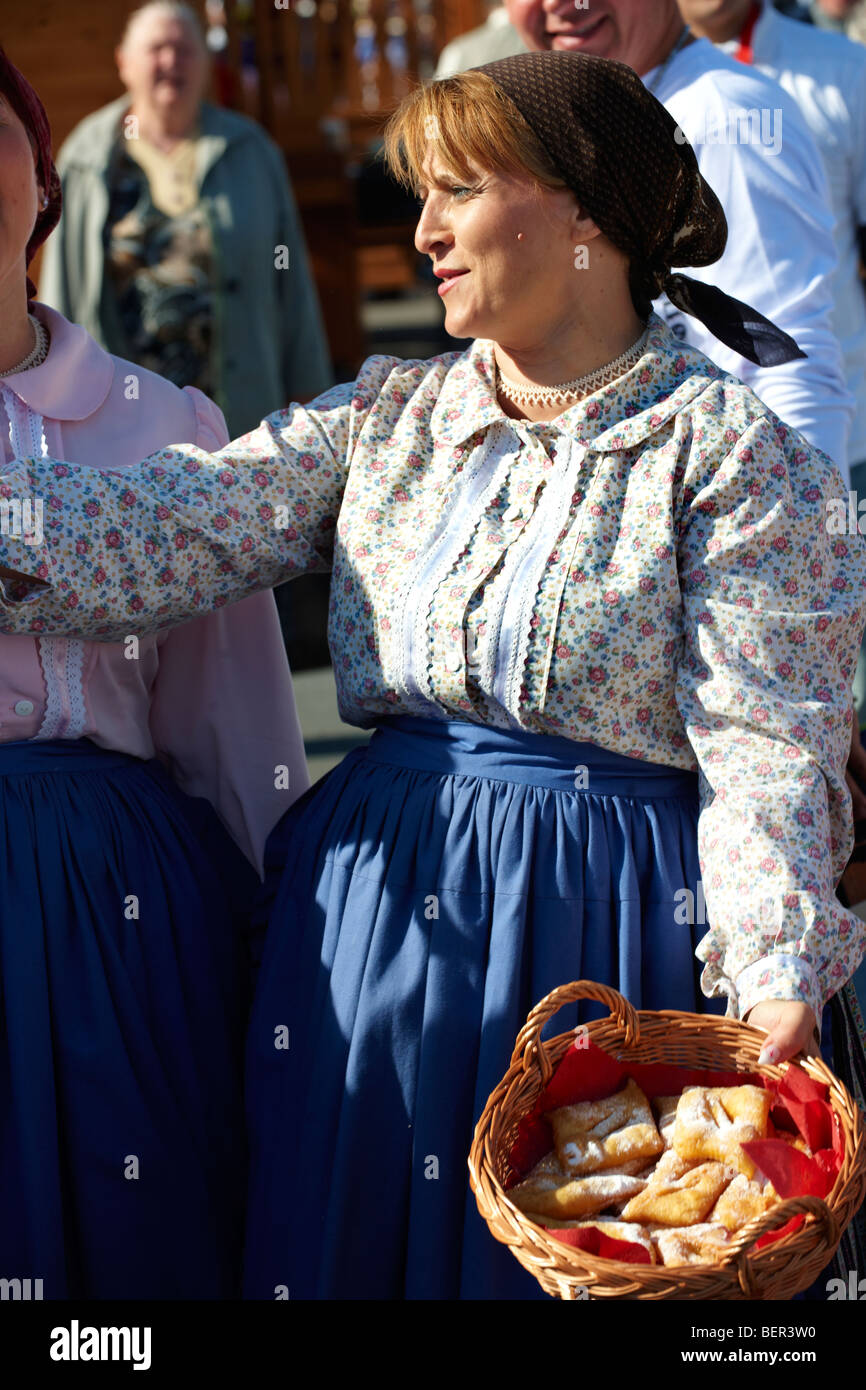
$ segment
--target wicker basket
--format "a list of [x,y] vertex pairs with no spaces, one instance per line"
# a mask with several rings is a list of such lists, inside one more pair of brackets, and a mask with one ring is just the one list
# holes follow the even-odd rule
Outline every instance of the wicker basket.
[[[756,1067],[766,1034],[735,1020],[670,1010],[637,1012],[617,991],[603,985],[581,980],[556,989],[536,1005],[519,1035],[508,1071],[488,1100],[477,1126],[469,1158],[470,1180],[480,1211],[495,1238],[504,1243],[549,1294],[561,1298],[783,1300],[808,1287],[832,1258],[842,1233],[858,1209],[866,1191],[866,1142],[863,1117],[845,1087],[819,1059],[799,1059],[799,1065],[813,1078],[829,1086],[830,1102],[840,1121],[845,1141],[845,1156],[834,1187],[826,1200],[807,1195],[784,1201],[736,1233],[721,1263],[669,1267],[629,1263],[595,1256],[563,1244],[531,1221],[510,1201],[503,1185],[512,1174],[508,1158],[520,1119],[529,1112],[574,1038],[573,1030],[542,1043],[540,1031],[560,1007],[580,999],[595,999],[610,1007],[611,1017],[585,1025],[592,1041],[623,1062],[664,1063],[698,1069],[756,1072],[779,1079],[786,1066]],[[802,1213],[807,1217],[801,1228],[756,1251],[750,1249],[756,1239]]]

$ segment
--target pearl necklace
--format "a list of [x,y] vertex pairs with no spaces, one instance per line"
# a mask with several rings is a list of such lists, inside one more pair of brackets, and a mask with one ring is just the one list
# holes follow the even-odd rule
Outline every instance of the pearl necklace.
[[649,331],[647,327],[639,339],[619,357],[585,375],[564,383],[547,387],[533,387],[513,381],[503,375],[497,366],[497,389],[510,401],[518,406],[533,406],[550,407],[575,403],[610,383],[637,363],[644,352]]
[[0,373],[0,377],[4,377],[31,369],[40,365],[47,357],[50,345],[50,337],[48,331],[40,321],[33,315],[28,312],[28,318],[34,329],[35,337],[35,344],[30,353],[16,365]]

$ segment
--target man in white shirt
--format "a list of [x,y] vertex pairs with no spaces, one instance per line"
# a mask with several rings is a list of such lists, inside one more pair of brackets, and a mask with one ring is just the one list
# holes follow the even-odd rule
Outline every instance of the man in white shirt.
[[[848,386],[858,404],[849,440],[850,483],[858,498],[866,496],[866,288],[860,278],[860,240],[866,225],[866,49],[843,36],[811,28],[780,15],[771,5],[760,0],[679,0],[679,8],[695,34],[709,39],[741,63],[751,63],[776,80],[794,97],[814,136],[826,168],[836,222],[835,237],[840,266],[835,283],[835,328],[843,349]],[[866,727],[866,649],[860,655],[855,683],[855,704],[861,729]]]
[[751,64],[779,82],[797,103],[821,153],[829,181],[831,204],[836,220],[835,237],[839,266],[835,281],[834,326],[844,354],[847,383],[857,405],[848,451],[855,489],[854,469],[866,465],[866,291],[860,278],[860,235],[866,227],[866,48],[853,44],[840,35],[817,31],[780,15],[770,4],[755,0],[678,0],[682,15],[696,35],[708,38],[740,63]]
[[746,68],[687,32],[674,0],[594,0],[579,9],[572,0],[507,0],[508,16],[529,48],[590,53],[627,62],[668,109],[695,150],[700,170],[719,197],[728,219],[729,237],[724,256],[711,266],[688,273],[756,307],[797,341],[807,357],[770,368],[761,368],[733,352],[699,324],[662,299],[655,306],[677,332],[723,368],[747,382],[772,410],[832,457],[847,477],[847,440],[854,403],[846,384],[841,350],[832,326],[832,279],[837,263],[827,181],[819,154],[794,101],[778,85],[758,71]]

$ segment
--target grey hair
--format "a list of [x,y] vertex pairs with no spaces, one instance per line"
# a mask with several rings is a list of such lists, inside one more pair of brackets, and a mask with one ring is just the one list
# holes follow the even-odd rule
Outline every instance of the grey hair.
[[129,15],[119,46],[122,50],[128,48],[130,42],[143,17],[156,13],[183,23],[196,39],[204,50],[207,46],[203,29],[199,16],[191,5],[180,0],[150,0]]

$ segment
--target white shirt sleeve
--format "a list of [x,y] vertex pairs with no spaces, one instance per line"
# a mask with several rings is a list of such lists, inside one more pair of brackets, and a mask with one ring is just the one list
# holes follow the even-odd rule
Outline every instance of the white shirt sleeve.
[[[847,440],[855,403],[846,386],[841,348],[832,328],[833,278],[837,262],[826,175],[815,143],[793,101],[774,81],[746,69],[742,76],[713,67],[685,85],[673,85],[670,71],[659,96],[693,146],[702,174],[722,202],[728,222],[728,243],[721,259],[704,268],[683,267],[683,272],[753,306],[794,338],[807,357],[770,368],[761,368],[724,346],[695,317],[682,314],[663,298],[656,307],[673,328],[725,370],[745,381],[782,420],[799,430],[848,476]],[[730,111],[756,111],[760,121],[732,122]],[[718,64],[730,64],[724,55],[716,55]],[[688,48],[670,68],[690,55]]]

